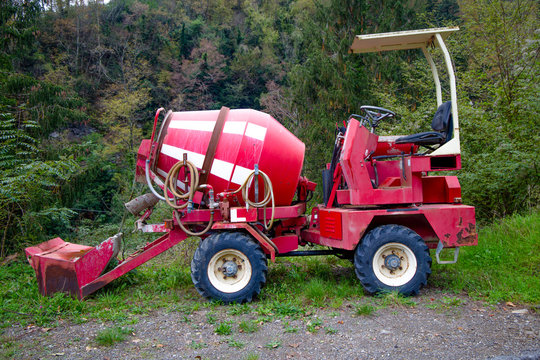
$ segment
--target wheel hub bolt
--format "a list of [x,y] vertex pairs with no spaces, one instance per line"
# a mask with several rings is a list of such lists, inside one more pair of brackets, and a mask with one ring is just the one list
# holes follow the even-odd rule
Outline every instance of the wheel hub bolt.
[[232,261],[226,261],[221,268],[224,275],[224,276],[229,277],[229,276],[233,277],[236,276],[238,269],[238,265],[236,265],[236,263]]
[[392,272],[397,269],[400,268],[401,264],[401,259],[397,256],[395,254],[391,254],[391,255],[386,256],[384,262],[385,267],[389,269]]

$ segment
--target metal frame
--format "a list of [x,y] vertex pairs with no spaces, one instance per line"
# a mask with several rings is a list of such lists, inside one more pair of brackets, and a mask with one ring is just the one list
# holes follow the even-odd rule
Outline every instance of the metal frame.
[[429,47],[438,47],[442,51],[444,58],[449,78],[450,94],[452,106],[453,134],[454,134],[452,139],[428,155],[429,156],[446,155],[460,155],[459,126],[456,83],[454,69],[450,55],[444,41],[451,33],[459,30],[459,27],[446,27],[439,28],[394,32],[364,35],[357,35],[354,40],[349,52],[353,53],[362,53],[398,50],[421,49],[426,59],[430,66],[434,80],[436,90],[437,106],[442,105],[442,94],[440,81],[437,68],[428,50]]

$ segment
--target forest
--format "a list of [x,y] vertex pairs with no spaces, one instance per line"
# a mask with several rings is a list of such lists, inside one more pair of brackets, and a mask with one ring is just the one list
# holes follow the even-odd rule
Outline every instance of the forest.
[[[357,0],[204,0],[112,0],[106,3],[102,0],[3,0],[0,4],[0,259],[55,236],[77,243],[100,229],[117,228],[125,215],[123,204],[146,190],[133,182],[136,152],[141,139],[150,137],[155,110],[160,107],[177,111],[228,108],[253,108],[269,113],[307,144],[303,175],[320,184],[321,170],[331,158],[335,127],[362,105],[380,106],[396,111],[401,120],[385,128],[389,135],[427,131],[436,108],[435,93],[430,71],[420,51],[360,55],[348,53],[354,35],[457,25],[461,30],[447,40],[457,74],[463,169],[457,174],[463,187],[463,202],[475,206],[479,224],[489,224],[513,213],[537,213],[540,199],[540,100],[540,30],[538,2],[531,0]],[[312,204],[321,203],[321,194],[316,195]],[[442,65],[440,53],[434,59]],[[443,82],[443,93],[449,86]]]

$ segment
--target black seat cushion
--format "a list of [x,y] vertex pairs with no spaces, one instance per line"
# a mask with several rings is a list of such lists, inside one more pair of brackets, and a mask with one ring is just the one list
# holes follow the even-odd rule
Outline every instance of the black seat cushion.
[[453,127],[451,111],[451,101],[447,101],[439,106],[435,114],[431,124],[433,131],[419,133],[398,138],[395,142],[396,144],[411,143],[418,145],[442,145],[451,139]]
[[406,136],[401,137],[396,140],[395,144],[412,143],[418,145],[434,145],[441,144],[445,141],[445,136],[443,133],[431,131],[432,132],[424,132]]

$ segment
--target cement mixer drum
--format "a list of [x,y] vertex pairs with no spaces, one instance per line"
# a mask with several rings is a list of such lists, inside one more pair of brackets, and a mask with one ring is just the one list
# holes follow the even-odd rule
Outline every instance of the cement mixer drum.
[[[250,109],[236,109],[227,111],[221,133],[217,140],[217,146],[209,174],[205,182],[212,185],[216,193],[237,189],[246,179],[257,163],[260,170],[266,173],[272,181],[276,206],[290,205],[293,199],[301,172],[305,150],[305,145],[274,118],[265,113]],[[153,162],[153,169],[158,176],[164,179],[173,165],[183,159],[184,153],[197,168],[202,169],[211,141],[220,111],[209,111],[170,112],[166,117],[157,137],[158,146],[156,156],[157,161]]]

